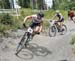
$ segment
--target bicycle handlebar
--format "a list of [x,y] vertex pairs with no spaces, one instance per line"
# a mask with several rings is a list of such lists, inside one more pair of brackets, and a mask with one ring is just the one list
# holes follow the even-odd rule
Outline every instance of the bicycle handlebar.
[[28,28],[25,23],[23,23],[23,27],[26,28]]

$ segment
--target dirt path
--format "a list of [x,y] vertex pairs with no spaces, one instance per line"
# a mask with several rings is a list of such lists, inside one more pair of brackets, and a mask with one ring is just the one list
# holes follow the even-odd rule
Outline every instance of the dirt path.
[[36,35],[33,40],[33,41],[30,42],[31,46],[30,45],[27,49],[23,49],[20,53],[18,57],[15,55],[17,45],[19,42],[24,32],[23,30],[18,30],[17,32],[13,32],[13,36],[12,34],[11,37],[5,38],[0,38],[0,61],[75,61],[73,57],[72,47],[71,44],[70,45],[72,35],[75,33],[75,24],[70,22],[67,22],[66,24],[68,28],[68,32],[64,35],[59,35],[59,34],[55,37],[51,37],[44,35]]

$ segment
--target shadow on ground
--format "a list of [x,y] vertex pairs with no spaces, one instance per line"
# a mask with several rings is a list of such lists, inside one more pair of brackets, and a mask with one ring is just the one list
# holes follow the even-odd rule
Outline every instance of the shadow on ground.
[[22,59],[29,60],[34,58],[34,55],[37,56],[45,57],[46,56],[52,53],[52,52],[45,47],[37,45],[38,44],[32,43],[30,44],[29,44],[27,48],[22,49],[22,50],[18,55],[18,57]]

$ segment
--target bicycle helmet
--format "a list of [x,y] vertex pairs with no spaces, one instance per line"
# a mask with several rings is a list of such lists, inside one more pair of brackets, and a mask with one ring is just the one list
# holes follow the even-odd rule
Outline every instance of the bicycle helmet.
[[38,16],[43,17],[44,17],[44,13],[41,12],[37,14]]

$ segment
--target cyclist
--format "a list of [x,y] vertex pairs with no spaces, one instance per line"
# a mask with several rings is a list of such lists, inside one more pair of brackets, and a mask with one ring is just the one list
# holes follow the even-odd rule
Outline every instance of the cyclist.
[[[25,24],[28,19],[32,19],[32,22],[29,27],[35,30],[34,31],[34,32],[38,34],[40,34],[41,30],[42,32],[44,18],[44,13],[43,12],[39,12],[38,14],[26,16],[24,19],[23,24],[23,26],[27,26]],[[35,29],[34,28],[35,26]]]
[[54,20],[57,16],[58,20],[55,22],[59,24],[57,25],[59,25],[61,29],[60,28],[61,33],[63,31],[63,27],[62,26],[64,21],[64,17],[63,16],[58,9],[57,11],[56,9],[56,13],[54,17],[53,18]]
[[27,20],[28,19],[32,19],[32,22],[30,26],[33,30],[34,27],[36,27],[34,31],[39,34],[40,34],[41,30],[42,32],[42,27],[44,19],[44,15],[41,11],[40,13],[33,15],[27,16],[25,17],[23,22],[23,26],[27,26],[25,24]]
[[69,8],[71,9],[68,11],[68,16],[70,20],[73,20],[74,15],[75,17],[74,13],[73,8]]

